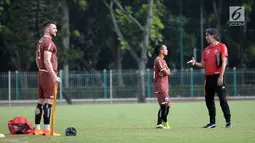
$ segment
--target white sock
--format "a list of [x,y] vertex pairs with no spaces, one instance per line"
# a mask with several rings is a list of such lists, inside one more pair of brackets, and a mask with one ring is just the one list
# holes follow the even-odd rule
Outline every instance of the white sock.
[[44,125],[44,130],[50,130],[50,125]]
[[39,129],[40,131],[40,124],[35,124],[35,129]]

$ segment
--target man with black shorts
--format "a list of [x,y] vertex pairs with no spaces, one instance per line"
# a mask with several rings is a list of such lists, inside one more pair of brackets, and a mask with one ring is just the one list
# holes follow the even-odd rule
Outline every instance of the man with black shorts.
[[160,108],[158,112],[158,119],[156,128],[163,129],[169,129],[170,127],[167,121],[167,118],[169,111],[171,103],[171,101],[169,95],[169,90],[168,75],[169,77],[171,73],[164,58],[168,53],[168,51],[166,45],[162,44],[156,46],[155,51],[157,57],[154,61],[154,90],[157,96],[158,103],[160,106]]
[[[47,136],[50,135],[50,120],[51,114],[52,104],[54,85],[55,84],[60,82],[60,78],[57,75],[58,62],[57,55],[57,49],[52,39],[57,36],[56,35],[57,30],[56,23],[57,22],[51,21],[47,21],[43,24],[44,30],[44,36],[39,40],[37,44],[36,57],[36,62],[38,69],[38,94],[39,98],[35,113],[35,122],[34,135],[41,135],[43,134]],[[40,124],[41,118],[43,111],[44,113],[43,117],[44,119],[44,128],[43,132],[40,128]],[[53,135],[55,136],[59,136],[61,134],[54,133]]]
[[214,128],[216,127],[215,120],[216,112],[214,98],[215,92],[216,92],[218,96],[220,101],[220,105],[224,115],[226,123],[225,127],[227,128],[231,128],[232,127],[231,120],[231,116],[229,106],[226,97],[226,86],[224,80],[224,75],[227,63],[228,53],[228,52],[227,48],[225,44],[219,42],[219,34],[217,30],[213,28],[208,28],[210,29],[206,29],[205,34],[206,32],[206,37],[205,37],[207,41],[210,45],[206,47],[203,53],[202,59],[201,63],[196,62],[194,58],[186,63],[190,64],[189,63],[195,66],[206,69],[205,90],[205,96],[206,106],[207,106],[210,118],[210,122],[206,125],[205,124],[204,128]]

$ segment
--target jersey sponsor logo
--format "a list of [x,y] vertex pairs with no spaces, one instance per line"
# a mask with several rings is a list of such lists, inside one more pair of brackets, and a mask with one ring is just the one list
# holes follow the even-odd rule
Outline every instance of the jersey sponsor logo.
[[210,54],[210,50],[208,50],[207,49],[206,54]]

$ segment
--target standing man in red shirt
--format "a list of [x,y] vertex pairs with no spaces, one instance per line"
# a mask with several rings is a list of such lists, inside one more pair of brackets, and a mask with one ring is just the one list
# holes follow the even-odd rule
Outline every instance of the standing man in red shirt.
[[156,128],[165,129],[169,129],[170,127],[167,121],[167,118],[169,111],[171,101],[169,95],[169,90],[168,75],[169,77],[171,73],[164,58],[168,53],[168,51],[166,45],[162,44],[156,46],[155,51],[157,57],[154,62],[154,90],[157,96],[157,99],[160,106],[160,108],[158,112],[158,119]]
[[[44,36],[39,40],[37,44],[36,57],[36,63],[39,71],[38,72],[38,92],[39,98],[35,113],[35,124],[34,135],[41,135],[43,134],[47,136],[50,135],[50,120],[51,114],[52,104],[54,85],[55,84],[60,82],[60,78],[57,75],[58,62],[57,55],[57,49],[52,39],[56,37],[57,28],[56,26],[56,22],[52,21],[47,21],[43,24],[44,30]],[[41,131],[40,126],[41,117],[43,112],[44,112],[43,119],[44,117],[44,131]],[[54,136],[58,136],[61,134],[54,133]]]
[[229,106],[226,97],[226,88],[224,80],[224,75],[227,63],[228,53],[228,51],[226,45],[217,41],[219,41],[219,34],[217,30],[213,28],[208,28],[210,29],[206,29],[205,34],[206,32],[206,37],[205,37],[207,41],[210,45],[206,47],[203,53],[202,59],[201,63],[196,62],[194,58],[186,63],[190,64],[189,63],[195,66],[206,69],[205,92],[206,96],[205,94],[206,106],[207,106],[210,118],[210,123],[204,126],[204,128],[214,128],[216,127],[215,120],[216,112],[214,98],[215,92],[216,92],[218,96],[220,101],[220,105],[224,114],[225,119],[226,123],[226,128],[230,128],[232,127],[231,120],[231,116]]

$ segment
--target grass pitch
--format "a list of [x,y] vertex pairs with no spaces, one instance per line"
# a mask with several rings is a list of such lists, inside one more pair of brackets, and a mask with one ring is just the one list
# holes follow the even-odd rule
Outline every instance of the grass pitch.
[[[45,142],[43,143],[58,142],[87,143],[161,143],[165,142],[174,143],[240,143],[255,143],[255,101],[231,101],[229,102],[232,115],[233,128],[229,129],[224,128],[225,123],[221,109],[218,102],[216,102],[217,108],[217,128],[213,129],[203,129],[202,126],[208,123],[208,113],[204,102],[187,102],[173,103],[168,117],[171,129],[155,129],[157,117],[158,104],[154,103],[140,104],[95,104],[73,105],[57,105],[56,122],[55,131],[62,134],[60,137],[51,137],[27,135],[8,135],[4,138],[0,138],[0,143],[36,143]],[[0,107],[1,118],[0,119],[0,133],[9,133],[7,123],[9,120],[17,116],[22,116],[27,117],[30,122],[34,124],[34,106],[18,106],[14,107]],[[73,137],[66,137],[64,134],[66,128],[71,126],[77,129],[77,136]]]

